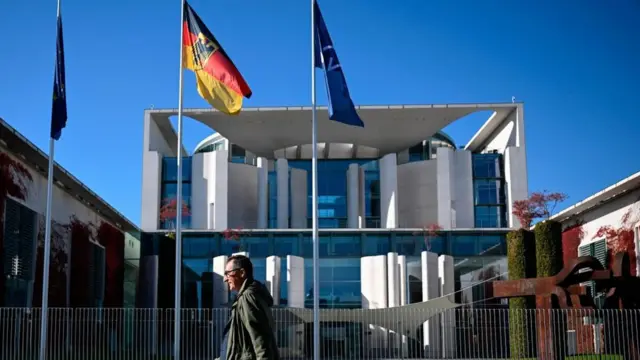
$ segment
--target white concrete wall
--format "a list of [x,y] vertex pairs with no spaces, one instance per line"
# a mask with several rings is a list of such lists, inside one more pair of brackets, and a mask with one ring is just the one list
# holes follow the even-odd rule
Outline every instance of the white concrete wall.
[[208,220],[209,210],[208,197],[206,196],[208,189],[208,162],[210,158],[208,153],[198,153],[193,155],[191,161],[192,161],[191,188],[193,194],[198,194],[195,196],[191,197],[191,229],[208,229]]
[[359,203],[360,195],[359,182],[359,175],[360,171],[358,164],[350,164],[346,173],[347,183],[347,206],[348,228],[359,228],[360,205]]
[[454,206],[455,214],[455,228],[475,228],[474,211],[473,174],[472,173],[472,155],[470,151],[462,150],[458,150],[453,153],[454,163],[454,172],[453,176],[455,196]]
[[287,288],[288,292],[287,297],[289,307],[300,308],[304,308],[305,296],[304,282],[305,280],[305,269],[303,257],[288,255],[286,259],[287,263]]
[[[421,257],[422,301],[426,301],[440,297],[440,291],[438,271],[438,255],[430,252],[422,252]],[[439,316],[434,316],[424,324],[424,348],[426,357],[437,357],[441,349],[441,322]]]
[[397,158],[395,153],[384,155],[379,161],[380,175],[380,192],[381,220],[383,228],[398,228],[398,190],[397,167]]
[[289,174],[288,161],[285,159],[277,159],[276,163],[277,181],[277,228],[284,229],[289,228]]
[[266,286],[273,298],[274,305],[280,305],[281,281],[281,258],[277,256],[271,256],[266,258]]
[[176,152],[172,150],[176,145],[171,146],[168,144],[157,123],[151,119],[150,113],[145,112],[143,130],[144,135],[143,138],[143,151],[159,152],[161,155],[166,156],[173,157],[177,156]]
[[162,156],[159,152],[151,151],[143,151],[143,163],[141,195],[142,199],[141,206],[141,229],[144,231],[153,231],[158,229],[159,225],[159,210],[161,205],[160,201],[162,160]]
[[[362,308],[367,309],[375,309],[386,308],[388,305],[388,286],[387,255],[380,255],[376,256],[361,257],[361,282]],[[377,348],[386,349],[388,345],[388,334],[386,329],[374,325],[370,325],[370,335],[365,340],[365,346],[370,349],[375,349]]]
[[528,198],[528,184],[525,149],[521,147],[507,147],[504,153],[504,165],[507,207],[508,226],[512,228],[520,228],[520,223],[515,215],[512,214],[513,210],[513,202],[520,200],[524,200]]
[[[73,194],[69,193],[60,187],[54,181],[52,203],[52,210],[51,214],[53,221],[62,225],[69,224],[71,217],[74,216],[80,221],[84,223],[91,223],[98,225],[103,222],[109,223],[115,226],[82,202]],[[47,189],[47,178],[17,157],[7,151],[1,147],[1,151],[20,163],[28,170],[32,178],[32,182],[27,184],[27,196],[25,200],[11,198],[42,216],[46,213]]]
[[[387,254],[387,291],[388,307],[397,307],[403,305],[402,300],[406,300],[406,296],[403,296],[403,291],[406,292],[406,271],[402,274],[400,266],[401,257],[395,252],[391,252]],[[389,347],[398,353],[405,350],[404,344],[406,343],[406,338],[392,330],[389,330]],[[404,322],[409,321],[407,319],[401,318],[397,321]],[[406,258],[402,257],[404,260],[406,266]],[[404,279],[401,275],[405,275]]]
[[[217,151],[203,154],[206,165],[208,182],[207,183],[207,190],[206,194],[208,206],[207,213],[208,224],[208,229],[223,230],[228,228],[228,218],[229,208],[228,204],[229,196],[228,186],[229,172],[228,151],[224,150]],[[206,196],[203,194],[199,194],[192,191],[192,195],[199,196]]]
[[297,229],[304,229],[308,227],[308,221],[307,223],[308,213],[307,215],[308,206],[307,171],[306,170],[291,168],[291,195],[291,222],[290,227]]
[[225,268],[227,261],[228,257],[223,255],[213,258],[213,296],[214,308],[219,308],[225,306],[228,302],[229,295],[228,294],[228,287],[224,281],[224,276]]
[[[142,175],[141,229],[145,231],[154,231],[158,229],[159,225],[159,218],[161,182],[162,160],[163,156],[175,157],[176,155],[171,146],[167,143],[156,122],[151,120],[151,116],[147,113],[145,113],[143,129],[143,152]],[[149,209],[156,209],[156,211],[149,211]]]
[[[403,306],[408,304],[408,280],[407,265],[406,256],[400,254],[397,258],[397,262],[399,285],[399,305]],[[406,358],[408,354],[408,343],[407,336],[403,335],[399,340],[401,345],[400,346],[400,355],[404,358]]]
[[403,228],[419,228],[438,223],[438,219],[437,174],[437,160],[428,160],[426,161],[412,162],[398,166],[398,202],[399,226]]
[[[563,226],[570,226],[578,222],[583,222],[582,228],[584,233],[580,246],[586,246],[593,242],[604,239],[596,236],[599,229],[604,226],[610,226],[616,229],[633,227],[635,231],[635,242],[636,264],[631,264],[636,266],[637,274],[640,274],[640,189],[636,189],[614,200],[593,208],[579,216],[563,222]],[[623,218],[628,214],[628,218],[625,224]]]
[[449,148],[437,148],[437,186],[438,224],[445,229],[451,229],[455,220],[452,215],[453,206],[456,199],[454,176],[455,167],[454,156],[454,151]]
[[257,160],[257,184],[258,202],[257,206],[258,210],[257,221],[257,228],[262,229],[266,229],[268,226],[268,175],[269,167],[268,160],[264,158],[260,157]]
[[[447,296],[451,302],[455,302],[455,296],[451,295],[455,290],[454,260],[452,256],[446,255],[440,255],[438,258],[438,278],[440,289],[440,296]],[[455,356],[456,352],[456,324],[455,311],[447,311],[441,315],[441,320],[442,328],[441,332],[443,357],[450,358]]]
[[508,146],[519,146],[518,135],[519,130],[518,121],[518,111],[513,111],[501,125],[495,130],[493,132],[484,146],[484,151],[490,152],[491,151],[496,150],[500,153],[504,153]]
[[358,214],[358,228],[366,228],[366,209],[365,186],[365,172],[363,168],[358,168],[358,201],[359,205]]
[[398,254],[394,252],[387,253],[387,284],[388,292],[387,297],[388,301],[387,306],[390,307],[395,307],[400,306],[400,294],[401,288],[400,284],[401,280],[399,276],[398,258]]
[[258,223],[258,168],[252,165],[236,163],[228,163],[228,227],[233,228],[256,228]]

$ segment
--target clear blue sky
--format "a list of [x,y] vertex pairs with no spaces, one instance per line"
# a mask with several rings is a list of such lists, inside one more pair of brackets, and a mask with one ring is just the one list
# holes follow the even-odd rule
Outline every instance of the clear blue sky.
[[[320,0],[320,5],[346,74],[352,96],[357,104],[414,104],[510,101],[512,95],[525,103],[525,113],[530,191],[547,189],[567,193],[571,204],[639,170],[638,151],[640,131],[640,0],[603,1],[599,0],[488,0],[446,1],[424,0]],[[56,160],[134,222],[140,222],[140,200],[143,110],[151,106],[177,108],[180,0],[120,0],[104,1],[64,0],[63,5],[69,122],[56,146]],[[225,48],[253,89],[253,96],[246,106],[310,105],[310,85],[309,0],[191,0],[192,5]],[[0,5],[0,116],[46,151],[48,144],[55,49],[56,0],[3,1]],[[460,144],[465,144],[483,122],[477,115],[445,129]],[[189,150],[212,131],[190,119],[185,125],[185,142]],[[203,107],[207,105],[197,94],[192,73],[186,73],[184,100],[187,107]]]

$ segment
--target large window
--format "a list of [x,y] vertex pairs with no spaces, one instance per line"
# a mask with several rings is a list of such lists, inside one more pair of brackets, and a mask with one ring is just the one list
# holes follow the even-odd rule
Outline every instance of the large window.
[[[318,162],[318,222],[320,228],[347,228],[347,173],[349,165],[354,163],[360,165],[365,173],[365,202],[366,220],[371,227],[379,227],[380,211],[379,171],[377,161],[372,159],[351,159],[349,160],[322,160]],[[311,183],[312,177],[310,160],[289,160],[289,167],[307,171],[308,207],[308,222],[311,226],[312,202],[312,188]]]
[[503,163],[501,154],[495,153],[487,154],[473,154],[472,163],[475,213],[475,227],[480,228],[499,228],[507,226],[506,209],[507,200],[504,186]]
[[[162,161],[161,201],[159,212],[160,226],[161,229],[171,229],[175,228],[177,211],[177,158],[173,157],[165,157]],[[182,226],[189,229],[191,225],[191,180],[192,169],[190,157],[184,157],[182,163]]]
[[[339,259],[321,259],[319,264],[320,270],[319,276],[320,284],[319,299],[320,297],[320,307],[329,308],[360,308],[362,303],[360,262],[360,258],[343,258]],[[306,294],[305,307],[312,307],[314,290],[313,287],[313,264],[311,259],[305,259],[305,288]]]
[[34,211],[7,197],[5,202],[4,225],[4,240],[0,245],[3,249],[2,253],[4,266],[1,274],[5,280],[3,291],[4,305],[8,307],[31,307],[35,268],[34,263],[36,252],[37,215]]

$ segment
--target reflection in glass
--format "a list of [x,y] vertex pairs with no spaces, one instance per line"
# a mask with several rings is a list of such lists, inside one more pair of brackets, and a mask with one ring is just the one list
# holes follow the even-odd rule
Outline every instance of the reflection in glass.
[[475,226],[478,228],[489,228],[506,227],[505,206],[475,206]]
[[396,236],[395,251],[400,255],[411,256],[415,256],[420,255],[422,244],[418,245],[416,239],[415,235],[406,235],[404,236]]
[[[324,308],[361,308],[361,303],[360,258],[344,258],[342,259],[320,259],[320,289],[319,293],[320,301],[320,306]],[[306,292],[305,307],[312,307],[314,290],[313,287],[313,265],[311,259],[305,259],[305,286]]]
[[503,188],[503,184],[502,180],[484,179],[478,179],[473,182],[474,184],[474,191],[475,205],[499,205],[505,203],[505,191]]
[[279,256],[284,258],[288,255],[300,255],[299,245],[300,239],[297,235],[293,236],[287,235],[284,236],[278,236],[273,238],[274,244],[274,255]]
[[497,153],[489,153],[487,154],[473,154],[472,163],[473,161],[473,170],[472,168],[474,178],[503,178],[502,169],[502,155]]
[[182,244],[183,242],[183,256],[186,258],[198,257],[209,258],[213,258],[215,251],[215,241],[212,239],[204,237],[183,237]]
[[363,256],[370,256],[382,254],[387,254],[390,250],[390,239],[388,235],[367,234],[363,236],[363,247],[362,245],[363,252]]
[[277,202],[278,197],[277,188],[277,171],[269,171],[268,176],[268,228],[278,228],[277,223]]
[[450,236],[451,242],[451,255],[456,256],[471,256],[479,254],[476,250],[477,248],[477,236],[473,235],[463,235],[453,234]]
[[246,237],[241,240],[242,246],[243,251],[247,251],[252,258],[257,257],[263,257],[265,258],[272,255],[272,253],[270,250],[270,242],[268,237],[255,237]]
[[361,250],[361,236],[355,234],[353,235],[345,235],[347,236],[333,235],[331,238],[331,256],[360,256],[362,251]]
[[[303,257],[308,258],[313,258],[313,246],[311,237],[306,236],[302,238],[303,246]],[[319,249],[319,257],[329,257],[329,237],[325,236],[320,236]]]

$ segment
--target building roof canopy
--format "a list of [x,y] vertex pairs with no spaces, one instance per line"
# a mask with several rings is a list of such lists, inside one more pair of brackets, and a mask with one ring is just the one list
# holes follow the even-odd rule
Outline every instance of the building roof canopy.
[[[328,119],[327,107],[317,108],[318,128],[318,142],[352,144],[378,149],[381,155],[400,151],[408,148],[425,139],[429,138],[453,122],[474,112],[486,110],[494,110],[497,117],[505,118],[517,105],[516,104],[503,104],[427,105],[403,106],[364,106],[356,107],[365,124],[364,128],[350,126]],[[184,115],[205,124],[232,142],[259,156],[271,158],[276,150],[298,145],[311,143],[311,122],[312,112],[310,107],[288,107],[286,108],[246,108],[238,115],[230,116],[211,109],[185,109]],[[175,109],[169,110],[149,110],[153,120],[160,122],[169,121],[169,117],[178,114]]]

